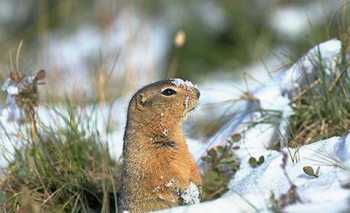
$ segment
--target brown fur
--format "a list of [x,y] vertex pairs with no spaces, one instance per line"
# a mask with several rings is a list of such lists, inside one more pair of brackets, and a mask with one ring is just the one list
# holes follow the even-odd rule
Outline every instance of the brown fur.
[[[155,210],[177,206],[182,202],[179,196],[179,191],[185,190],[189,185],[191,181],[198,186],[202,185],[199,171],[188,149],[182,129],[182,123],[187,113],[193,109],[197,104],[199,96],[199,91],[194,88],[178,87],[169,80],[156,82],[143,88],[136,93],[131,100],[129,105],[128,112],[127,124],[124,137],[123,158],[122,188],[120,194],[119,209],[134,212],[147,212]],[[171,88],[177,91],[176,95],[170,96],[165,96],[160,93],[164,88]]]

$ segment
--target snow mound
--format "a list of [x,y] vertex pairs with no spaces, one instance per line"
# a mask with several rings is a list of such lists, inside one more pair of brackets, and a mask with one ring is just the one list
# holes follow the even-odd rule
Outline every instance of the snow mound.
[[[241,160],[240,168],[230,183],[230,190],[219,199],[187,207],[180,207],[163,211],[166,212],[273,212],[273,202],[288,195],[293,188],[295,200],[286,204],[283,210],[287,212],[309,212],[313,211],[324,212],[344,212],[349,211],[350,190],[345,188],[350,182],[350,134],[343,137],[335,137],[324,140],[296,149],[285,148],[288,137],[288,121],[293,112],[290,106],[290,99],[299,93],[301,89],[315,79],[315,63],[321,61],[328,75],[332,75],[335,70],[335,65],[340,56],[341,48],[341,42],[337,40],[331,40],[315,46],[304,56],[290,68],[277,75],[263,86],[255,88],[248,96],[240,99],[234,108],[236,113],[208,142],[207,149],[218,145],[225,144],[228,138],[235,133],[242,133],[242,139],[239,144],[241,148],[235,152]],[[270,112],[280,112],[273,123],[260,124],[257,122],[264,118],[264,114]],[[264,157],[264,163],[254,168],[248,163],[251,157],[257,158]],[[199,148],[194,148],[194,154],[200,162],[200,157],[207,151]],[[285,147],[280,152],[269,149],[276,142],[280,143],[281,147]],[[250,128],[250,123],[258,123]]]
[[[238,193],[245,196],[250,195],[255,198],[248,200],[260,209],[267,210],[269,207],[269,198],[272,192],[277,197],[287,193],[293,183],[297,189],[297,193],[301,200],[301,202],[306,204],[311,203],[338,202],[342,200],[346,203],[348,198],[350,198],[350,190],[344,189],[342,186],[350,176],[350,168],[348,168],[350,152],[350,136],[345,138],[335,137],[296,149],[285,149],[281,152],[265,150],[261,150],[260,155],[265,157],[265,162],[257,168],[253,168],[248,164],[249,154],[242,161],[241,168],[231,182],[229,187],[234,190],[228,193],[224,196],[229,196],[235,193]],[[307,175],[303,169],[307,166],[311,167],[316,171],[319,167],[319,172],[318,177]],[[283,163],[284,155],[289,155],[283,169],[284,161]]]
[[[299,149],[285,149],[281,152],[262,149],[254,150],[265,158],[265,162],[257,168],[252,168],[248,162],[250,156],[247,149],[246,157],[242,159],[241,167],[230,184],[230,190],[220,199],[186,207],[179,207],[163,211],[166,212],[218,212],[253,212],[257,211],[268,212],[272,212],[270,198],[273,193],[277,198],[286,193],[291,187],[291,182],[296,186],[297,194],[302,201],[286,207],[285,212],[310,212],[313,210],[320,212],[338,212],[345,211],[350,208],[348,201],[350,198],[350,190],[343,188],[343,185],[350,182],[350,144],[350,134],[345,137],[335,137],[305,146]],[[318,177],[310,176],[305,173],[303,169],[306,166],[310,166],[316,170],[319,166],[319,172]],[[286,163],[283,162],[284,156],[283,152],[288,155]]]

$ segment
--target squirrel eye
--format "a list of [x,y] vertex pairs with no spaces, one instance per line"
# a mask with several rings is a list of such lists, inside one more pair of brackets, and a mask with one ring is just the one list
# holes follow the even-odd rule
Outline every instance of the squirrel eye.
[[168,89],[163,90],[161,93],[166,96],[170,96],[176,94],[176,91],[170,88],[166,88]]

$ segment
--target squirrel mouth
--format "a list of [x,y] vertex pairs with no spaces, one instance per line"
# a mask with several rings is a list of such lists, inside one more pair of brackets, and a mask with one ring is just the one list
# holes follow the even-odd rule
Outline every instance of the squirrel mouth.
[[186,96],[184,102],[184,106],[185,108],[184,113],[184,117],[187,118],[188,114],[189,114],[194,110],[195,110],[198,105],[198,100],[193,98],[193,96]]
[[195,106],[193,107],[188,110],[187,109],[187,113],[189,113],[195,110],[197,106]]
[[192,106],[194,107],[189,108],[186,110],[185,111],[184,115],[185,113],[185,117],[187,117],[187,115],[188,115],[193,111],[195,110],[197,106]]

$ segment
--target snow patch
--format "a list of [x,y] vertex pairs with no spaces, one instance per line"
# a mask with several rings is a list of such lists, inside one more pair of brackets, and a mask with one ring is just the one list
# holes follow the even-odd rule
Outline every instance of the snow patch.
[[191,182],[189,186],[185,191],[181,193],[181,197],[183,201],[186,205],[191,205],[196,204],[200,202],[200,193],[198,188],[195,184]]
[[185,81],[181,79],[177,78],[173,79],[171,79],[171,81],[176,87],[183,88],[189,90],[191,90],[192,88],[196,88],[198,87],[191,82],[192,81],[185,80]]
[[[349,208],[350,190],[343,188],[344,183],[350,184],[350,134],[345,137],[334,137],[295,149],[284,148],[282,153],[268,149],[271,142],[281,140],[288,140],[288,125],[289,117],[293,114],[290,98],[297,94],[299,89],[303,87],[315,74],[315,61],[321,60],[329,75],[333,74],[341,49],[341,42],[335,39],[320,44],[313,48],[309,52],[290,68],[278,74],[265,84],[252,90],[250,96],[255,98],[243,98],[235,103],[233,109],[235,113],[229,121],[209,140],[207,145],[195,144],[189,145],[198,159],[205,153],[208,148],[225,144],[227,140],[232,134],[242,132],[242,139],[239,143],[240,149],[235,151],[241,162],[240,168],[231,181],[229,185],[230,190],[222,197],[217,200],[190,206],[170,209],[164,212],[216,212],[219,208],[221,212],[272,212],[270,197],[272,192],[277,199],[288,192],[293,183],[296,188],[296,192],[302,203],[291,204],[285,208],[286,212],[346,212]],[[263,118],[263,113],[269,111],[277,111],[281,113],[275,122],[255,125],[251,129],[247,126]],[[253,169],[249,163],[250,157],[264,157],[264,163]],[[319,167],[320,174],[316,177],[310,176],[303,171],[305,166],[311,167],[316,171]],[[284,153],[289,153],[286,163]],[[202,150],[202,155],[197,153]],[[207,148],[203,151],[203,145]]]

